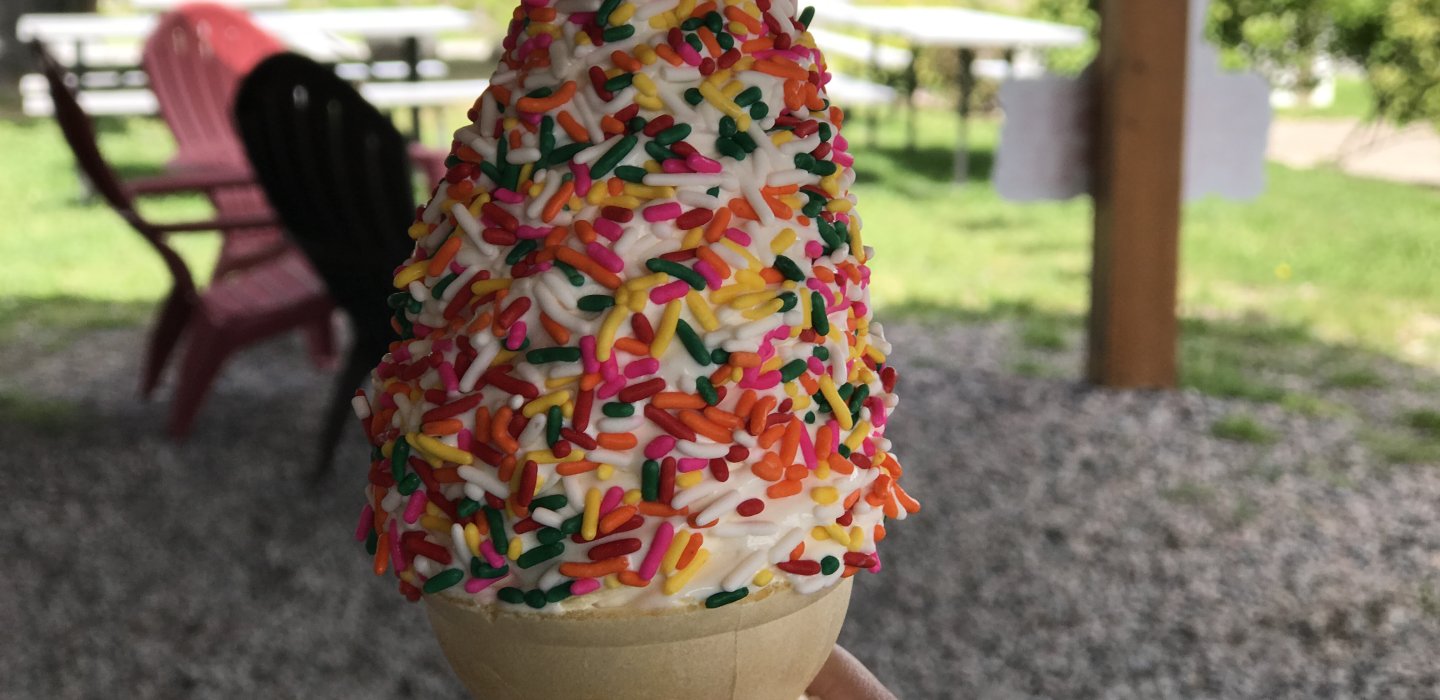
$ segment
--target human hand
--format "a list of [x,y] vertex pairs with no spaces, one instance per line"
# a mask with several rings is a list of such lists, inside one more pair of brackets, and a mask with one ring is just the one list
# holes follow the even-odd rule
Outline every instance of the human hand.
[[896,700],[896,696],[889,691],[858,659],[837,644],[817,676],[807,689],[807,696],[814,700]]

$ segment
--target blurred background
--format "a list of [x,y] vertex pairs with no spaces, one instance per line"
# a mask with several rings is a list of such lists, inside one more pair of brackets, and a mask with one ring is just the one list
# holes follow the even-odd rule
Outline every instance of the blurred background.
[[[924,512],[890,528],[885,573],[861,578],[842,640],[903,698],[1423,698],[1440,694],[1440,310],[1440,5],[1430,0],[1215,0],[1190,6],[1134,0],[899,0],[870,4],[825,1],[812,28],[832,70],[831,98],[845,109],[866,241],[877,249],[871,288],[901,368],[901,406],[890,432]],[[296,220],[264,196],[265,171],[249,162],[231,115],[239,82],[263,56],[288,48],[329,69],[386,119],[378,139],[398,139],[389,193],[414,185],[398,225],[381,216],[342,224],[403,233],[406,218],[444,172],[449,139],[493,70],[512,6],[508,1],[244,0],[198,10],[171,0],[4,0],[0,27],[0,471],[9,487],[0,543],[12,579],[0,594],[0,697],[462,697],[416,609],[376,578],[350,531],[361,504],[365,448],[357,431],[330,436],[337,374],[369,363],[357,313],[281,224]],[[359,166],[330,174],[353,197],[378,175]],[[327,444],[338,444],[334,466],[317,489],[308,477]],[[28,43],[43,43],[55,83]],[[99,146],[76,166],[90,133]]]

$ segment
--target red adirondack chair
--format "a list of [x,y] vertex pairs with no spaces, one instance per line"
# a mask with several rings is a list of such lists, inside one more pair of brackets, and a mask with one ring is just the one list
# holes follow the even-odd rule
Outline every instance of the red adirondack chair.
[[[49,84],[57,119],[83,173],[106,202],[149,243],[165,263],[174,283],[152,330],[141,383],[152,387],[183,329],[190,335],[170,413],[169,432],[178,438],[188,434],[197,411],[226,357],[236,350],[288,330],[329,325],[333,307],[323,285],[298,250],[288,247],[277,253],[234,267],[203,290],[198,288],[187,267],[167,241],[168,234],[274,226],[271,213],[222,214],[211,220],[161,224],[148,221],[136,210],[133,191],[123,185],[98,149],[92,122],[79,105],[63,68],[37,43],[32,45]],[[183,181],[172,180],[168,192],[183,186]]]

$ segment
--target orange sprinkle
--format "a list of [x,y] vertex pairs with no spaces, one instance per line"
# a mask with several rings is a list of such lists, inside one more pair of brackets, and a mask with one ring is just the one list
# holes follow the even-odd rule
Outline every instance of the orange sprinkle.
[[819,279],[824,282],[830,283],[835,281],[834,272],[831,268],[818,265],[813,268],[813,274]]
[[542,311],[540,315],[541,325],[550,337],[559,345],[568,345],[571,335],[569,329],[555,321]]
[[[718,242],[731,222],[733,214],[729,208],[722,206],[715,211],[711,220],[706,226],[704,234],[706,240],[711,243]],[[728,278],[728,275],[721,275]]]
[[610,55],[611,61],[618,67],[628,72],[636,72],[641,70],[643,66],[641,62],[630,54],[620,50],[615,50]]
[[773,499],[780,499],[799,494],[802,489],[802,483],[797,480],[786,480],[775,483],[766,489],[767,496]]
[[589,140],[588,132],[568,111],[562,110],[556,116],[557,121],[569,136],[576,142],[584,142]]
[[792,550],[789,556],[789,560],[796,560],[800,558],[804,555],[805,547],[805,543],[802,541]]
[[545,112],[556,108],[570,100],[578,89],[575,80],[568,80],[550,96],[539,98],[525,97],[520,99],[516,104],[517,109],[522,112],[537,113]]
[[758,436],[765,428],[765,422],[770,413],[777,403],[776,399],[772,396],[764,396],[758,400],[750,411],[749,432],[753,435]]
[[473,190],[473,184],[468,180],[463,180],[459,182],[449,185],[446,189],[446,193],[449,198],[459,201],[468,201],[469,197]]
[[669,517],[687,515],[690,508],[676,509],[662,503],[642,501],[636,505],[640,514],[648,516]]
[[822,111],[825,107],[824,101],[818,96],[818,88],[812,83],[807,82],[804,87],[806,107],[813,111]]
[[566,180],[558,189],[546,203],[542,211],[542,221],[548,223],[555,218],[568,201],[572,194],[574,193],[575,185],[573,180]]
[[558,464],[555,469],[556,473],[562,476],[569,476],[588,472],[596,469],[599,465],[595,462],[580,460],[582,461],[566,462]]
[[532,7],[527,10],[527,17],[533,22],[541,23],[553,21],[556,16],[556,10],[552,7]]
[[510,90],[502,85],[491,83],[488,91],[492,93],[499,105],[504,106],[509,104],[512,96]]
[[874,528],[872,540],[877,543],[885,539],[887,532],[883,524],[884,523],[877,523]]
[[612,196],[619,196],[623,194],[624,190],[624,183],[619,177],[611,177],[606,182],[607,192]]
[[808,474],[808,468],[803,464],[792,464],[785,469],[785,480],[802,481]]
[[452,435],[458,433],[464,426],[462,422],[457,419],[452,418],[427,422],[421,426],[421,432],[427,435],[434,436]]
[[616,289],[622,284],[618,276],[603,267],[583,253],[568,247],[558,247],[556,251],[556,258],[585,273],[598,283],[610,289]]
[[492,312],[486,311],[474,319],[469,325],[466,330],[466,335],[472,335],[482,330],[492,322],[493,316]]
[[601,374],[595,373],[589,373],[582,376],[579,383],[579,387],[581,391],[591,390],[598,386],[602,380]]
[[739,416],[735,414],[713,406],[707,406],[701,410],[705,417],[711,421],[730,430],[740,429],[745,426],[745,421]]
[[512,149],[520,147],[521,139],[521,134],[519,130],[509,132],[508,136],[509,146]]
[[391,547],[388,542],[380,542],[377,546],[373,561],[372,569],[375,575],[379,576],[384,574],[388,568],[390,556]]
[[737,6],[732,5],[726,7],[724,11],[724,16],[733,21],[742,24],[748,29],[750,33],[757,34],[761,33],[765,27],[761,23],[748,13],[745,12]]
[[598,530],[600,534],[608,534],[627,522],[638,512],[638,507],[631,505],[624,505],[617,508],[600,519],[598,526]]
[[780,448],[779,457],[783,464],[791,464],[795,462],[795,458],[798,450],[801,430],[801,424],[799,420],[792,417],[785,426]]
[[702,414],[694,410],[687,409],[681,411],[678,416],[682,423],[696,432],[718,443],[728,443],[733,439],[730,432],[721,426],[714,423],[705,418]]
[[733,198],[728,204],[728,206],[735,216],[746,219],[758,221],[758,218],[750,204],[744,198]]
[[427,276],[438,276],[443,273],[461,246],[461,237],[452,235],[439,248],[429,262],[427,269]]
[[756,61],[750,69],[783,78],[791,78],[805,81],[808,77],[808,72],[790,59],[776,56]]
[[833,471],[843,475],[848,475],[854,472],[854,464],[842,456],[837,452],[830,452],[825,459]]
[[817,458],[823,459],[829,455],[830,451],[832,436],[831,426],[827,422],[816,431],[815,442],[815,451]]
[[600,125],[603,132],[607,135],[619,134],[625,132],[625,126],[617,119],[610,115],[606,115],[601,118]]
[[848,510],[849,508],[853,507],[860,497],[861,493],[859,489],[853,491],[844,499],[843,504],[844,508]]
[[593,242],[597,239],[598,233],[588,221],[582,220],[575,220],[574,227],[577,238],[583,243],[587,244]]
[[613,345],[615,348],[636,356],[648,356],[650,353],[650,346],[636,339],[629,337],[621,337],[614,340]]
[[853,566],[849,565],[845,565],[844,570],[841,576],[843,578],[847,578],[852,576],[859,570],[858,567]]
[[684,64],[683,59],[667,44],[659,44],[654,47],[655,54],[672,65],[678,67]]
[[599,433],[596,439],[601,448],[612,450],[624,450],[634,448],[638,443],[638,437],[631,433]]
[[755,39],[747,40],[740,45],[741,54],[751,54],[772,49],[774,45],[773,38],[767,36]]
[[707,1],[696,6],[691,12],[689,16],[692,17],[702,17],[717,9],[717,4],[712,0],[707,0]]
[[491,435],[492,439],[503,451],[511,453],[518,451],[519,447],[518,442],[509,433],[509,423],[514,411],[507,405],[497,411],[492,422],[492,428]]
[[703,409],[706,405],[705,401],[698,395],[675,391],[662,391],[651,397],[651,404],[657,408],[666,409]]
[[784,474],[784,470],[777,456],[772,452],[766,452],[759,461],[752,463],[750,467],[752,473],[763,480],[775,482],[781,480]]
[[627,586],[643,588],[649,585],[649,581],[640,577],[637,572],[630,570],[625,570],[618,573],[618,578],[621,583]]
[[627,569],[628,559],[624,556],[618,556],[596,562],[568,562],[561,564],[559,570],[561,574],[574,578],[599,578],[611,574],[617,574]]
[[807,393],[812,395],[819,391],[819,386],[817,381],[810,374],[806,373],[801,375],[797,378],[803,388],[805,388]]
[[[750,413],[756,402],[757,396],[753,390],[746,389],[737,401],[734,411],[738,416],[745,416]],[[734,362],[735,355],[744,354],[754,354],[758,360],[758,354],[752,353],[736,353],[731,355],[731,361]]]
[[716,40],[715,35],[706,27],[702,26],[697,29],[696,33],[708,51],[711,57],[718,57],[723,51]]
[[757,444],[763,449],[768,449],[782,438],[785,432],[785,426],[781,424],[776,424],[764,430],[757,438]]
[[676,562],[676,567],[678,571],[688,567],[703,543],[704,536],[699,533],[693,533],[681,555]]
[[783,276],[776,268],[770,267],[762,269],[760,273],[761,278],[768,284],[775,285],[781,284],[784,280]]
[[732,271],[727,263],[708,247],[701,247],[696,249],[697,257],[711,266],[722,280],[727,279],[732,275]]
[[919,511],[921,507],[918,501],[908,494],[897,480],[892,485],[892,493],[908,513],[914,513]]
[[457,469],[447,468],[434,470],[434,478],[438,483],[447,484],[459,483],[463,482],[463,478],[459,474]]
[[783,89],[783,102],[788,109],[797,110],[804,106],[803,81],[797,80],[789,80],[785,82]]
[[481,440],[490,435],[491,427],[491,415],[488,407],[482,406],[476,410],[474,417],[474,423],[473,434]]
[[497,475],[500,480],[506,482],[511,482],[515,475],[516,461],[513,455],[506,455],[502,460]]
[[[729,363],[739,368],[758,367],[764,362],[758,353],[745,351],[731,353],[729,356]],[[737,403],[736,411],[742,414],[747,412],[748,405],[743,407]],[[754,399],[754,391],[747,390],[745,394],[751,396],[751,403]]]

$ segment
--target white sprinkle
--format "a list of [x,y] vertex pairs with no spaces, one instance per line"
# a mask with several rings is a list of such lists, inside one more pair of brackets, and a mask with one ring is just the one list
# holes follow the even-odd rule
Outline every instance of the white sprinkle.
[[779,525],[770,521],[742,520],[737,522],[723,523],[715,526],[711,531],[716,537],[767,536],[775,534],[779,529]]
[[457,556],[457,561],[465,562],[470,560],[473,555],[465,539],[464,528],[461,524],[456,523],[451,526],[451,535],[454,552]]
[[708,481],[680,491],[672,498],[671,507],[675,509],[681,509],[686,507],[714,494],[725,487],[724,483],[716,481]]
[[617,135],[583,150],[571,158],[573,162],[579,164],[588,165],[605,153],[621,139],[621,135]]
[[[488,492],[502,499],[508,498],[510,494],[509,486],[502,482],[495,476],[484,470],[471,466],[463,465],[457,468],[458,475],[467,482],[466,495],[474,500],[484,501],[483,493]],[[483,490],[478,497],[471,489],[472,485]]]
[[371,405],[365,396],[361,395],[356,395],[351,400],[351,406],[357,418],[362,421],[370,418],[372,414]]
[[723,457],[728,453],[730,446],[712,443],[701,443],[682,440],[676,443],[678,450],[687,456],[708,459]]
[[738,491],[732,491],[717,499],[704,509],[695,519],[696,524],[701,526],[716,521],[724,514],[731,511],[745,499],[745,495]]
[[692,187],[707,188],[721,185],[724,178],[721,173],[649,173],[642,178],[645,185],[658,186]]
[[765,565],[766,552],[760,551],[752,554],[745,559],[729,573],[721,583],[722,589],[728,591],[737,590],[748,585],[756,573]]
[[562,526],[566,518],[555,511],[544,509],[537,509],[531,511],[530,517],[542,525],[558,529]]
[[775,564],[788,559],[791,551],[804,539],[806,532],[800,528],[795,528],[780,539],[769,551],[769,563]]
[[[500,350],[500,346],[492,335],[476,344],[472,336],[472,343],[477,349],[477,355],[474,361],[467,368],[458,385],[461,392],[467,393],[471,392],[484,372],[488,369]],[[486,338],[482,332],[475,335]]]

